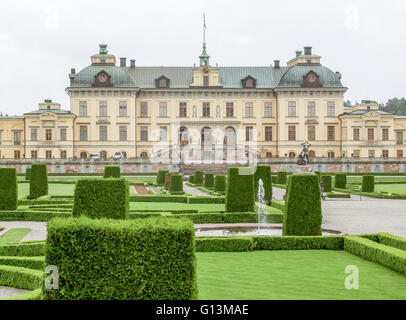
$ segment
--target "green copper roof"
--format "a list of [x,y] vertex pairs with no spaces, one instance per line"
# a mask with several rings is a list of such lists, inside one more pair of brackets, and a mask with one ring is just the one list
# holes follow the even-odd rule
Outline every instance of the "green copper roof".
[[70,87],[91,87],[95,80],[95,77],[99,72],[104,71],[111,76],[111,81],[114,87],[135,87],[134,82],[126,68],[119,67],[115,66],[105,65],[94,65],[83,68],[79,73],[71,76],[73,76]]
[[351,112],[345,112],[344,115],[363,115],[369,112],[373,112],[377,113],[381,115],[395,115],[395,114],[380,110],[368,110],[364,109],[366,110],[355,110]]
[[209,66],[209,59],[211,57],[207,54],[206,49],[206,44],[207,43],[203,42],[203,49],[202,53],[199,57],[200,61],[200,66]]
[[56,114],[73,114],[69,111],[58,109],[38,109],[27,113],[24,113],[24,115],[36,115],[44,113],[49,112]]

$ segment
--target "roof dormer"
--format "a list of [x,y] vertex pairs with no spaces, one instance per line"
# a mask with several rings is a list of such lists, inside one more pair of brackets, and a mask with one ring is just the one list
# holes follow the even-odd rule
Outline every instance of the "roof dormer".
[[169,88],[170,81],[171,80],[163,75],[156,79],[155,80],[155,84],[156,88]]
[[245,78],[241,80],[242,84],[242,87],[245,88],[256,88],[256,79],[249,75]]

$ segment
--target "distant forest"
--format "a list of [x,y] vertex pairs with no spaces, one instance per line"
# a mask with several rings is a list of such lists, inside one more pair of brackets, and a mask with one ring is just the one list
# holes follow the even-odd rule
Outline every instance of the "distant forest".
[[[403,98],[396,98],[390,99],[385,103],[380,103],[380,109],[387,112],[393,113],[399,115],[406,116],[406,100],[403,96]],[[365,104],[372,103],[378,103],[375,101],[362,100],[361,103],[367,103]],[[350,100],[348,100],[344,102],[344,106],[348,106],[352,105]],[[354,103],[357,104],[358,102]]]

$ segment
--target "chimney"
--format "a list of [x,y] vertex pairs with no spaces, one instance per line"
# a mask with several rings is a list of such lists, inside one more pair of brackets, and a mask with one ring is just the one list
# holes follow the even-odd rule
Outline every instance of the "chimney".
[[312,47],[304,47],[304,54],[307,55],[312,55]]
[[275,69],[279,69],[280,67],[280,60],[274,60],[274,67]]
[[120,57],[120,67],[126,67],[126,57]]
[[302,52],[303,51],[296,51],[296,57],[297,57],[301,56]]
[[135,59],[131,59],[130,62],[130,66],[131,68],[135,68]]
[[75,74],[75,68],[71,68],[71,74]]

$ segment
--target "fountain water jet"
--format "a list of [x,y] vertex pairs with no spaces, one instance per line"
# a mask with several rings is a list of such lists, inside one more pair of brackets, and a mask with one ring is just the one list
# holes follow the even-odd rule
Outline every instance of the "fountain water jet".
[[261,226],[262,223],[265,223],[266,211],[267,213],[265,198],[265,192],[263,183],[262,179],[259,179],[258,184],[257,203],[257,214],[258,212],[257,225],[258,223],[257,230],[258,234],[260,234]]

